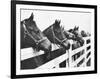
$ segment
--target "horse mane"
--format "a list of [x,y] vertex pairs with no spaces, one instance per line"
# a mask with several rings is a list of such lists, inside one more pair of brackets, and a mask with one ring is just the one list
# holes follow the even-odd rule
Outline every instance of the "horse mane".
[[54,28],[62,28],[60,27],[60,23],[61,21],[56,19],[54,25],[53,23]]
[[55,20],[55,22],[48,27],[42,32],[44,32],[48,30],[53,26],[54,27],[56,21],[57,23],[57,20]]
[[49,30],[52,26],[54,24],[51,25],[44,30],[43,33],[44,33]]

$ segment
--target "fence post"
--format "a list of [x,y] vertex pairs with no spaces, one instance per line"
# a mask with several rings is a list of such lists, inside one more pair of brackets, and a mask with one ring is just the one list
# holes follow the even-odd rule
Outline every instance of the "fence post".
[[85,40],[84,45],[85,46],[84,49],[84,61],[83,66],[86,67],[86,53],[87,55],[86,50],[86,44],[87,46],[86,41],[88,39],[83,39]]
[[69,63],[68,61],[69,67],[72,67],[72,53],[71,55],[72,49],[72,44],[68,52]]
[[68,57],[69,53],[69,50],[66,50],[66,57],[67,55],[66,60],[66,67],[69,67],[69,55]]

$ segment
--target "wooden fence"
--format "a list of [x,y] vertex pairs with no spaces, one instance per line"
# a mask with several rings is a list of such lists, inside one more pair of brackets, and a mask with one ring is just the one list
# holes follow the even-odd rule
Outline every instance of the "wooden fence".
[[[70,50],[66,50],[66,53],[58,57],[57,57],[50,61],[36,68],[51,68],[49,69],[56,68],[60,68],[60,64],[63,63],[65,64],[65,67],[81,67],[90,66],[91,64],[91,39],[90,41],[91,37],[86,37],[84,38],[85,42],[84,45],[76,49],[72,50],[72,44]],[[21,49],[21,61],[25,60],[32,57],[38,56],[44,54],[44,52],[43,51],[37,52],[36,52],[31,48],[27,48],[25,49]]]

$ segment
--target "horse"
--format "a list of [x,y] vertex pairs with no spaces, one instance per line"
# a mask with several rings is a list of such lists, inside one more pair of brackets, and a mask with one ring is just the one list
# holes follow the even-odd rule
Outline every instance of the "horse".
[[33,12],[30,17],[25,19],[22,21],[21,22],[21,28],[20,26],[21,30],[21,35],[20,36],[21,40],[20,38],[21,42],[21,49],[24,48],[31,47],[38,52],[38,51],[43,50],[44,51],[45,59],[44,57],[45,60],[48,59],[46,60],[50,59],[51,44],[51,42],[49,40],[41,31],[37,26],[36,21],[35,23]]
[[68,40],[71,40],[74,41],[72,40],[76,41],[76,38],[74,34],[64,29],[63,28],[63,32]]
[[73,40],[76,41],[77,41],[78,44],[80,44],[80,46],[78,45],[79,46],[74,45],[73,48],[74,49],[78,48],[79,47],[84,45],[84,40],[80,32],[79,31],[79,27],[76,27],[75,25],[74,29],[71,29],[67,31],[75,35]]
[[[67,39],[69,40],[70,44],[72,44],[72,50],[77,48],[81,46],[79,39],[77,39],[76,35],[72,33],[67,30],[63,29],[65,30],[63,31]],[[78,38],[79,38],[79,37],[78,36]]]
[[[74,29],[66,30],[64,30],[64,33],[67,39],[72,40],[71,42],[72,46],[72,50],[76,49],[82,46],[83,46],[84,42],[83,36],[82,36],[80,32],[79,34],[79,27],[76,27],[75,25]],[[72,56],[72,60],[74,61],[84,53],[84,50],[81,51]]]
[[60,26],[60,22],[62,21],[56,19],[54,23],[52,24],[47,28],[43,31],[43,32],[51,42],[52,43],[57,45],[61,45],[59,46],[63,48],[66,50],[70,49],[70,44],[65,36],[63,32],[63,28]]
[[86,33],[83,29],[81,32],[82,37],[88,37],[92,35],[88,32]]

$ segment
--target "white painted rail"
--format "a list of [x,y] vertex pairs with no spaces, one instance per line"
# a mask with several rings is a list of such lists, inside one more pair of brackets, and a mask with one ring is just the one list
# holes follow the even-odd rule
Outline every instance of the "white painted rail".
[[30,58],[44,54],[44,51],[40,51],[38,52],[34,50],[30,47],[28,48],[21,49],[21,61],[25,60],[29,58]]
[[[32,49],[34,48],[31,47],[27,48],[21,49],[21,61],[25,60],[29,58],[30,58],[44,54],[44,51],[41,50],[38,52]],[[52,51],[59,49],[58,45],[59,47],[59,45],[52,44]]]

